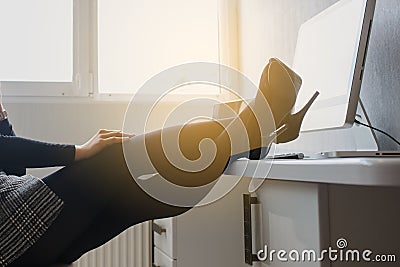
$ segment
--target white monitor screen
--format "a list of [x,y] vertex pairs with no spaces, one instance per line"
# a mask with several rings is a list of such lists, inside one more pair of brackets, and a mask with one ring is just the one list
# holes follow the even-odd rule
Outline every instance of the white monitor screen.
[[321,93],[307,114],[302,125],[301,131],[322,130],[349,126],[353,123],[357,106],[368,37],[373,12],[369,11],[372,0],[342,0],[327,9],[306,22],[300,27],[297,43],[293,68],[303,78],[303,83],[294,109],[299,110],[317,90]]

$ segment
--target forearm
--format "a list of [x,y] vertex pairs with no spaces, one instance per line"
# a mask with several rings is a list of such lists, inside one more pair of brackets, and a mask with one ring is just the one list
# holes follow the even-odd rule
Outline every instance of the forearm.
[[17,167],[32,168],[44,167],[63,166],[68,165],[74,162],[75,152],[75,148],[73,145],[53,144],[31,140],[13,136],[4,136],[0,136],[0,169],[4,169]]
[[[13,130],[12,126],[8,119],[7,119],[0,121],[0,135],[10,136],[14,136],[16,135],[14,131]],[[22,167],[8,167],[6,168],[1,168],[0,170],[6,172],[7,174],[21,176],[26,174],[26,168]],[[6,111],[5,110],[0,100],[0,112]]]

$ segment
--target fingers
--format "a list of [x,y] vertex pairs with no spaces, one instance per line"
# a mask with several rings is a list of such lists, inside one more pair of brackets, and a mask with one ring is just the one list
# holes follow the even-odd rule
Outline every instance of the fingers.
[[97,132],[100,134],[106,133],[111,131],[106,129],[101,129]]
[[125,133],[119,130],[104,130],[104,129],[99,131],[99,137],[103,139],[105,139],[111,137],[132,137],[135,135],[131,134]]
[[129,140],[130,137],[124,136],[125,137],[113,136],[111,137],[110,137],[103,139],[106,145],[110,145],[112,144],[119,143]]
[[125,135],[126,134],[124,134],[120,131],[108,131],[110,132],[102,133],[98,136],[100,136],[100,138],[105,139],[111,137],[121,137]]
[[102,144],[107,146],[112,144],[119,143],[129,140],[129,138],[133,137],[135,135],[133,134],[128,134],[123,132],[119,130],[111,130],[101,129],[103,130],[99,130],[98,135],[99,139],[99,143],[103,143]]

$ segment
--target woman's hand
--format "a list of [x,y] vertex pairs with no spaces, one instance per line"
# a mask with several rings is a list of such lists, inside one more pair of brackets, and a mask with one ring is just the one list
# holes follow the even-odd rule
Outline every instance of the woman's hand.
[[99,130],[99,132],[83,145],[79,145],[75,146],[76,150],[75,151],[75,161],[77,161],[89,158],[97,154],[103,149],[111,144],[120,143],[134,136],[134,135],[130,134],[126,134],[120,131],[110,130],[106,130],[102,129],[104,130]]

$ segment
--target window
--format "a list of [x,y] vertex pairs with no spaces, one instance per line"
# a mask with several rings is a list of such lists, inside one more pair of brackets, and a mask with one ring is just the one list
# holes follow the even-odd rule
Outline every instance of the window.
[[0,0],[0,9],[3,13],[0,17],[0,31],[5,38],[0,44],[0,80],[5,81],[45,81],[68,82],[72,82],[72,71],[73,33],[72,0],[37,0],[33,1],[29,0]]
[[[2,34],[0,45],[0,78],[3,94],[13,96],[90,96],[94,93],[101,95],[130,95],[135,93],[147,79],[170,67],[189,62],[220,62],[220,33],[219,0],[86,0],[0,0],[0,30]],[[197,86],[196,94],[218,94],[220,88],[209,86]],[[191,88],[188,93],[194,93]]]
[[[168,68],[182,63],[202,61],[219,63],[219,47],[218,1],[214,0],[120,0],[98,0],[98,93],[103,94],[111,94],[120,93],[131,94],[136,92],[146,80]],[[199,94],[218,94],[219,88],[210,86],[198,86],[195,92]],[[193,92],[192,88],[187,92]]]
[[89,30],[87,26],[89,22],[89,6],[88,1],[68,0],[0,0],[0,9],[2,14],[0,18],[0,30],[2,37],[0,44],[0,80],[2,84],[2,90],[5,95],[18,96],[35,96],[88,95],[89,86],[89,61],[85,55],[89,50],[89,42],[83,36],[89,36]]

